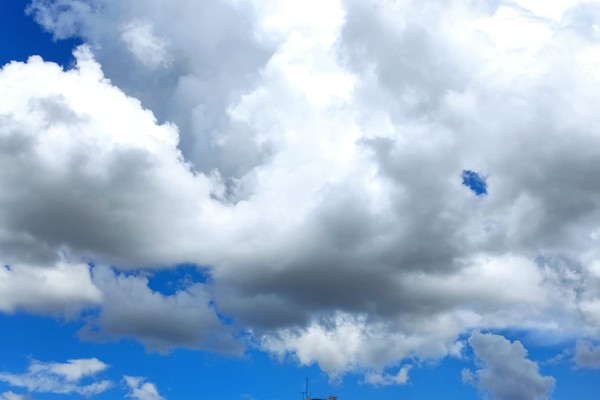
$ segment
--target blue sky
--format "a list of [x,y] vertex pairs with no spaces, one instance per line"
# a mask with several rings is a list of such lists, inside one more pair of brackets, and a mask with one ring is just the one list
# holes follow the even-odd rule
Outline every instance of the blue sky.
[[599,120],[595,109],[600,91],[600,6],[579,0],[450,2],[442,4],[413,1],[212,1],[61,0],[2,1],[0,9],[0,183],[0,383],[0,400],[91,398],[157,400],[220,398],[247,400],[299,399],[307,377],[312,397],[335,395],[340,399],[595,399],[600,388],[600,241]]

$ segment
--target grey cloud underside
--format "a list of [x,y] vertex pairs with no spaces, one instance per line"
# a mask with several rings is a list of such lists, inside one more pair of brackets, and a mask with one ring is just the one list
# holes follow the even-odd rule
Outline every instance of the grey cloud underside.
[[[157,126],[152,115],[140,108],[137,102],[110,88],[107,83],[88,78],[85,72],[74,70],[64,74],[57,65],[41,64],[40,73],[54,83],[65,87],[50,89],[48,95],[30,85],[19,93],[7,85],[5,92],[16,97],[25,97],[24,110],[5,111],[2,140],[13,144],[18,136],[18,151],[4,146],[2,156],[2,181],[12,189],[2,194],[3,211],[0,216],[3,230],[10,232],[2,242],[4,263],[28,260],[35,263],[48,263],[57,259],[61,249],[82,261],[114,263],[120,265],[153,266],[169,264],[175,260],[166,253],[177,251],[174,240],[185,243],[180,237],[186,230],[174,226],[185,222],[187,209],[176,200],[184,189],[182,178],[195,186],[192,191],[200,195],[205,177],[196,177],[184,162],[173,144],[157,151],[156,144],[131,144],[132,137],[141,133],[130,130],[154,130],[166,140],[177,133],[169,125]],[[37,79],[35,68],[15,64],[5,67],[6,78],[23,79]],[[95,105],[83,100],[86,95],[94,96],[92,102],[110,102],[114,120],[110,122],[94,110]],[[127,118],[137,111],[140,124],[131,126],[118,120],[123,109]],[[176,229],[169,234],[173,239],[165,243],[164,236],[170,226]],[[184,255],[179,261],[185,262],[190,255]],[[170,222],[174,216],[178,221],[174,225]],[[38,93],[28,94],[27,89]]]
[[[99,266],[89,279],[107,298],[90,300],[101,308],[86,332],[111,337],[134,337],[158,351],[178,346],[232,350],[232,332],[216,317],[220,312],[236,320],[236,329],[251,331],[261,346],[275,353],[295,353],[303,363],[317,362],[332,374],[367,366],[376,370],[410,356],[434,357],[449,354],[458,335],[472,329],[517,327],[550,331],[559,336],[597,336],[600,332],[600,271],[598,267],[600,140],[596,105],[600,78],[579,54],[594,58],[599,39],[590,27],[600,19],[596,7],[578,6],[556,21],[529,18],[529,12],[504,2],[473,2],[469,8],[457,2],[343,2],[318,9],[328,18],[304,20],[288,3],[182,2],[167,7],[165,2],[34,0],[29,12],[58,38],[78,36],[88,42],[95,57],[79,49],[79,66],[66,72],[39,60],[4,67],[4,81],[18,82],[11,89],[18,105],[5,104],[0,112],[0,181],[11,189],[0,197],[0,251],[4,264],[34,264],[47,268],[62,259],[128,268],[171,266],[187,261],[211,267],[211,283],[191,285],[170,298],[151,291],[142,277],[118,275]],[[552,31],[549,40],[533,50],[502,48],[501,38],[472,27],[476,22],[503,23],[500,12],[512,12],[514,20]],[[488,194],[481,199],[460,183],[465,168],[487,175]],[[352,332],[346,347],[319,354],[309,349]],[[159,125],[135,98],[161,119],[176,123]],[[27,85],[38,74],[47,74],[44,85]]]
[[585,341],[581,340],[576,343],[575,354],[573,360],[576,366],[582,368],[600,368],[600,346],[595,345]]
[[[599,187],[593,177],[598,174],[600,143],[590,128],[592,94],[578,79],[578,71],[554,67],[558,60],[545,58],[551,79],[514,80],[506,87],[483,81],[472,64],[463,65],[452,51],[456,45],[436,30],[445,9],[435,6],[428,26],[407,22],[405,27],[391,31],[376,25],[381,19],[370,6],[350,7],[340,46],[349,56],[350,67],[368,75],[365,68],[375,66],[375,84],[365,78],[358,90],[372,103],[364,105],[365,120],[359,120],[365,131],[383,106],[397,126],[398,138],[376,137],[362,140],[362,148],[373,153],[373,162],[379,169],[378,178],[389,183],[388,206],[380,215],[371,212],[367,199],[345,186],[330,185],[317,199],[314,213],[307,218],[306,231],[282,259],[273,261],[278,267],[257,267],[240,271],[233,269],[224,281],[239,289],[236,297],[227,292],[222,304],[232,303],[251,316],[251,304],[271,304],[283,311],[270,313],[274,321],[264,321],[264,315],[256,315],[256,321],[267,325],[309,315],[323,308],[387,315],[402,313],[435,313],[456,305],[474,309],[486,298],[453,300],[406,286],[404,277],[413,273],[454,274],[466,265],[461,261],[477,253],[502,254],[521,254],[528,257],[561,255],[572,263],[571,268],[578,270],[580,252],[591,250],[588,236],[598,218]],[[472,199],[458,183],[458,173],[471,164],[490,172],[490,197],[482,201]],[[416,87],[420,97],[415,101],[412,95]],[[216,270],[218,278],[230,271]],[[476,54],[469,54],[475,62],[481,62]],[[459,108],[467,101],[468,110]]]
[[182,347],[236,354],[241,352],[243,346],[236,342],[231,331],[221,323],[215,311],[210,305],[210,294],[207,288],[199,284],[191,285],[169,297],[149,290],[147,279],[131,276],[116,275],[107,268],[98,267],[94,269],[93,280],[106,297],[98,316],[90,319],[88,324],[80,331],[80,336],[86,339],[125,338],[135,338],[152,350],[164,352],[176,347]]

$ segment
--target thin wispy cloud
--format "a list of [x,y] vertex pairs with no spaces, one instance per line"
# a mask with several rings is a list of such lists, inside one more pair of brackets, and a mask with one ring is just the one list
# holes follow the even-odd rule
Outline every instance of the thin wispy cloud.
[[[97,359],[92,357],[91,359],[73,359],[63,363],[32,361],[25,373],[18,373],[0,372],[0,380],[12,386],[24,388],[30,392],[64,394],[78,394],[86,397],[100,394],[112,386],[112,381],[96,379],[95,376],[110,367]],[[26,398],[12,393],[2,395],[9,400],[13,398]],[[87,378],[93,378],[90,382]]]

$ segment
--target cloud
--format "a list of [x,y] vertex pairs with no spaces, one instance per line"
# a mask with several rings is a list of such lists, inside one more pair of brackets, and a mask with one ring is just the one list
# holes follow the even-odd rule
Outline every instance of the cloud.
[[600,368],[600,346],[594,346],[590,343],[582,340],[576,342],[575,353],[573,359],[577,367],[584,368]]
[[37,364],[35,367],[30,370],[43,371],[46,369],[53,374],[64,376],[67,381],[78,381],[84,377],[94,375],[105,370],[109,366],[95,358],[90,359],[78,359],[70,360],[66,363]]
[[[190,286],[170,297],[152,291],[136,272],[127,275],[98,268],[92,283],[110,297],[89,326],[110,337],[135,337],[154,348],[222,346],[210,334],[224,332],[214,310],[231,318],[265,350],[306,364],[317,363],[332,376],[350,371],[382,371],[408,357],[433,358],[450,355],[460,334],[479,328],[520,328],[560,338],[600,337],[600,265],[598,221],[600,139],[595,132],[600,81],[597,24],[600,9],[584,2],[541,9],[530,1],[424,3],[417,1],[307,1],[299,8],[294,1],[238,2],[152,1],[141,6],[135,1],[35,0],[29,10],[57,39],[77,35],[90,44],[76,51],[77,66],[67,71],[34,57],[27,63],[9,63],[1,72],[0,180],[3,187],[17,188],[0,196],[0,254],[15,271],[21,265],[55,265],[65,255],[75,265],[110,265],[128,271],[190,262],[210,267],[210,283]],[[487,196],[474,196],[461,180],[462,171],[479,171],[489,188]],[[163,327],[150,323],[155,317],[152,307],[165,311]],[[120,310],[110,298],[126,299],[131,306]]]
[[48,266],[37,266],[22,264],[0,267],[0,311],[10,313],[21,310],[37,314],[51,314],[75,317],[82,308],[98,305],[103,299],[103,293],[92,283],[89,266],[80,264],[75,265],[60,261],[54,265]]
[[[106,80],[87,47],[80,47],[75,53],[78,66],[66,72],[56,65],[32,56],[28,63],[12,63],[5,66],[0,73],[0,87],[12,99],[1,104],[0,152],[2,156],[0,182],[14,189],[0,199],[3,211],[1,215],[0,247],[5,263],[16,266],[21,263],[53,264],[61,257],[85,263],[101,261],[122,266],[157,266],[199,258],[193,254],[210,243],[196,240],[209,225],[218,221],[227,210],[211,198],[211,191],[219,189],[210,177],[193,173],[183,160],[177,146],[178,136],[176,127],[170,124],[158,125],[153,115],[141,107],[138,101],[124,94]],[[165,242],[166,235],[172,235],[172,240]]]
[[125,42],[129,49],[138,59],[144,65],[155,68],[160,67],[166,67],[171,61],[165,41],[155,36],[152,31],[152,25],[147,21],[134,20],[126,25],[122,29],[121,39]]
[[335,379],[348,372],[356,372],[365,373],[365,380],[374,384],[387,384],[393,379],[400,381],[408,377],[408,367],[396,376],[376,373],[398,361],[415,356],[425,359],[442,357],[450,353],[454,353],[457,346],[453,341],[462,328],[462,322],[450,315],[432,315],[427,318],[417,315],[407,315],[404,319],[390,320],[377,318],[366,315],[356,315],[348,313],[336,313],[333,317],[327,316],[313,319],[306,327],[280,329],[268,334],[262,334],[260,344],[262,348],[282,358],[290,355],[295,356],[302,365],[318,364],[320,368],[328,373],[331,379]]
[[164,400],[164,397],[161,396],[158,391],[155,384],[149,382],[145,382],[146,378],[140,377],[128,376],[124,376],[124,379],[131,391],[128,397],[138,400]]
[[[247,90],[253,87],[260,69],[269,58],[270,46],[259,42],[253,32],[256,23],[252,8],[243,2],[220,1],[202,2],[191,0],[179,1],[175,7],[160,0],[153,0],[143,8],[134,0],[122,1],[118,6],[103,0],[86,1],[76,0],[33,0],[28,10],[42,26],[59,38],[78,36],[95,45],[95,53],[115,84],[135,94],[162,119],[174,121],[182,130],[185,155],[195,162],[196,168],[208,173],[217,166],[224,177],[238,176],[259,163],[268,152],[267,147],[255,142],[251,128],[229,118],[227,110],[232,100],[238,99]],[[167,65],[171,68],[156,68]]]
[[[110,367],[94,357],[90,359],[73,359],[63,363],[32,361],[26,373],[20,374],[7,373],[7,372],[0,373],[0,381],[3,381],[13,386],[26,388],[30,392],[68,394],[77,394],[85,396],[95,395],[104,392],[112,386],[111,382],[107,380],[94,380],[90,384],[89,379],[93,378],[99,373]],[[12,399],[5,393],[7,399]]]
[[543,376],[539,373],[539,368],[537,363],[527,359],[527,351],[519,341],[511,342],[499,335],[474,332],[467,341],[473,350],[478,361],[482,363],[481,368],[473,372],[469,370],[463,370],[463,382],[477,386],[483,393],[490,394],[494,400],[517,400],[548,399],[555,384],[555,378]]
[[[148,290],[144,278],[118,279],[98,267],[93,283],[88,263],[113,263],[122,267],[160,266],[201,259],[196,253],[201,247],[219,249],[217,234],[203,245],[197,241],[207,224],[217,223],[227,210],[211,197],[212,189],[219,190],[217,179],[192,172],[177,149],[177,129],[169,124],[157,125],[153,115],[141,107],[138,101],[125,95],[106,80],[87,47],[80,47],[75,53],[77,64],[73,70],[64,71],[58,66],[33,56],[28,63],[11,63],[0,71],[0,87],[13,100],[0,104],[0,151],[2,155],[0,182],[15,189],[0,198],[0,257],[5,266],[0,269],[0,310],[9,313],[21,310],[41,314],[76,316],[84,308],[101,308],[100,316],[93,326],[109,337],[135,337],[151,348],[163,350],[172,346],[205,347],[226,351],[238,348],[219,322],[214,310],[208,306],[210,295],[204,287],[196,285],[169,298]],[[163,242],[170,225],[174,230],[172,243]],[[126,300],[130,307],[123,309],[115,299]],[[155,254],[134,253],[145,248]],[[187,251],[177,247],[186,242]],[[150,207],[144,210],[140,202]]]
[[79,334],[85,338],[135,338],[150,349],[158,351],[167,351],[174,347],[198,348],[229,353],[239,353],[242,349],[241,344],[234,339],[232,331],[223,325],[211,304],[210,292],[203,284],[193,284],[168,297],[148,288],[148,279],[142,276],[118,274],[106,267],[95,267],[93,274],[93,280],[105,297],[97,317],[88,319],[88,324]]
[[33,398],[29,396],[25,395],[17,394],[14,393],[9,391],[10,392],[5,392],[0,394],[0,399],[3,400],[33,400]]
[[382,373],[373,372],[365,374],[365,382],[372,385],[377,386],[404,385],[408,383],[409,379],[409,372],[412,368],[409,364],[399,369],[396,374]]

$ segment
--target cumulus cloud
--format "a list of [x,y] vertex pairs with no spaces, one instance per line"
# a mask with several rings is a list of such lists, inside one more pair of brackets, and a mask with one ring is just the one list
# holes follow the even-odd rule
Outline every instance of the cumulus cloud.
[[232,353],[240,353],[241,345],[235,341],[231,330],[226,328],[219,319],[214,308],[210,305],[211,301],[209,290],[202,284],[194,284],[185,288],[170,296],[165,296],[148,288],[148,280],[143,276],[116,274],[108,268],[98,267],[94,269],[93,280],[105,297],[97,317],[91,319],[80,334],[85,338],[101,338],[106,337],[116,339],[127,337],[137,339],[151,350],[166,351],[174,347],[202,348],[208,350]]
[[315,318],[305,327],[279,329],[267,334],[262,334],[260,343],[262,348],[282,358],[291,355],[295,356],[302,365],[318,364],[322,370],[327,371],[331,379],[335,379],[347,372],[365,372],[365,379],[374,383],[378,380],[380,384],[390,383],[392,378],[401,381],[408,378],[408,367],[394,376],[380,372],[387,366],[409,357],[434,358],[456,353],[457,345],[454,340],[462,328],[464,321],[452,315],[431,315],[427,317],[416,315],[406,315],[402,318],[392,319],[381,319],[364,314],[358,315],[337,312],[332,316],[327,315],[320,318]]
[[[284,357],[291,354],[304,364],[316,363],[333,375],[355,370],[380,372],[407,357],[442,357],[455,351],[458,335],[472,329],[513,327],[542,331],[558,337],[600,337],[600,265],[598,219],[600,139],[594,129],[600,124],[595,107],[600,92],[599,7],[587,2],[564,2],[542,9],[531,1],[464,2],[320,1],[257,1],[171,2],[34,0],[28,10],[56,38],[79,36],[90,45],[76,51],[77,67],[67,71],[38,59],[6,65],[0,73],[0,184],[17,189],[0,194],[0,252],[8,265],[55,265],[64,253],[76,264],[94,263],[132,269],[190,262],[209,266],[211,281],[168,296],[150,291],[141,276],[114,275],[99,267],[92,281],[99,289],[123,300],[137,296],[145,301],[120,310],[108,299],[91,327],[112,337],[135,336],[151,347],[168,348],[170,343],[203,348],[214,345],[209,332],[223,332],[214,309],[234,319],[237,328],[251,332],[261,348]],[[485,178],[486,196],[476,196],[462,181],[466,170]],[[154,317],[150,304],[171,314],[164,329],[148,323]]]
[[499,335],[489,334],[483,334],[479,332],[474,332],[468,341],[478,361],[482,364],[480,369],[473,372],[469,370],[463,370],[463,382],[476,385],[483,393],[490,394],[494,400],[523,400],[548,399],[555,384],[554,378],[540,375],[537,363],[527,359],[527,351],[519,341],[511,342]]
[[[0,269],[0,311],[10,312],[21,310],[40,313],[76,315],[82,308],[100,308],[99,315],[86,329],[88,336],[135,337],[152,349],[163,350],[175,346],[211,348],[215,350],[236,351],[238,347],[220,324],[214,309],[209,306],[211,295],[204,285],[193,285],[169,298],[151,291],[143,277],[116,276],[108,269],[98,266],[92,279],[88,262],[114,263],[122,267],[160,266],[203,259],[197,253],[202,247],[221,252],[217,230],[212,228],[211,238],[204,238],[204,228],[219,221],[229,211],[213,196],[220,190],[218,179],[194,173],[177,150],[177,129],[170,124],[158,125],[151,113],[141,108],[138,101],[125,95],[107,81],[86,47],[76,50],[77,66],[69,72],[35,57],[24,63],[9,63],[0,73],[0,87],[14,100],[0,104],[0,115],[4,123],[0,129],[0,149],[3,165],[0,180],[16,190],[2,196],[0,253],[7,266]],[[171,243],[163,241],[170,227]]]
[[[95,54],[116,84],[134,94],[162,118],[174,121],[182,128],[185,154],[194,161],[197,168],[209,173],[217,165],[224,176],[238,176],[259,163],[268,152],[268,147],[254,141],[252,128],[229,118],[227,108],[249,88],[253,87],[259,71],[270,55],[271,47],[258,41],[253,31],[256,23],[252,8],[243,2],[225,0],[202,2],[191,0],[179,1],[175,8],[162,0],[153,0],[142,7],[134,0],[123,1],[118,4],[104,0],[83,1],[79,0],[33,0],[28,9],[41,25],[59,38],[78,36],[95,45]],[[155,67],[169,65],[169,69]]]
[[82,308],[98,305],[103,300],[103,293],[92,283],[89,267],[81,264],[75,265],[60,261],[53,265],[34,266],[25,264],[19,264],[13,267],[8,265],[0,268],[0,311],[10,313],[21,310],[38,314],[50,314],[75,317]]
[[586,368],[600,368],[600,346],[595,346],[588,342],[581,340],[576,343],[575,352],[573,359],[577,367]]
[[[75,359],[69,360],[65,363],[44,362],[36,361],[31,362],[26,373],[18,374],[4,372],[0,373],[0,381],[3,381],[13,386],[26,388],[30,392],[68,394],[77,394],[85,396],[95,395],[104,392],[112,386],[111,382],[107,380],[98,380],[94,379],[95,376],[110,367],[94,357],[89,359]],[[4,396],[8,399],[19,399],[28,397],[13,397],[17,395],[4,393]],[[91,378],[93,381],[89,382]]]
[[[2,194],[0,247],[5,263],[10,265],[24,262],[51,263],[62,255],[72,260],[91,262],[100,260],[122,266],[155,266],[196,259],[193,253],[205,246],[198,240],[204,227],[220,218],[219,204],[211,199],[212,179],[192,172],[177,149],[178,136],[176,127],[169,124],[158,125],[153,115],[141,107],[138,101],[125,95],[104,78],[99,65],[94,61],[88,48],[82,47],[76,51],[77,67],[65,72],[58,65],[43,62],[39,57],[32,57],[28,63],[12,63],[5,66],[0,73],[0,87],[10,100],[0,103],[0,151],[2,155],[0,178],[3,184],[15,189]],[[173,239],[169,241],[163,240],[170,235]]]
[[146,379],[142,377],[124,376],[124,379],[130,390],[128,397],[138,400],[165,400],[159,393],[155,384],[149,382],[145,382]]

